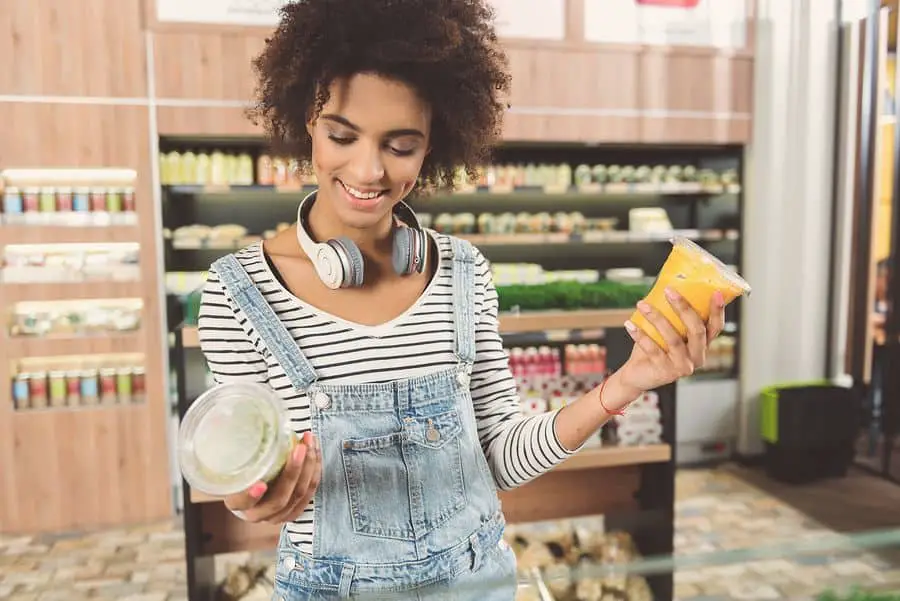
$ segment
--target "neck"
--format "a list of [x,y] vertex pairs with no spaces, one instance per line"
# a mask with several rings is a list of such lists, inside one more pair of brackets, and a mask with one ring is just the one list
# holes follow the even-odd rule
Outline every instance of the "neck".
[[392,237],[392,229],[393,213],[386,215],[384,219],[371,227],[363,228],[356,228],[343,224],[334,212],[332,204],[317,196],[309,211],[307,219],[308,230],[314,241],[321,242],[343,236],[354,242],[368,260],[378,263],[391,262],[393,244]]

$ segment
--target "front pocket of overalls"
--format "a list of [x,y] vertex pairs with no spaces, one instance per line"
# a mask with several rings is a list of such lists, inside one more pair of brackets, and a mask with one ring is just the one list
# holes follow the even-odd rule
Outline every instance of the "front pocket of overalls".
[[352,523],[355,533],[404,540],[416,540],[427,534],[459,512],[466,504],[460,444],[462,428],[456,409],[433,416],[405,418],[401,433],[374,438],[345,440],[342,445],[342,457],[346,476]]

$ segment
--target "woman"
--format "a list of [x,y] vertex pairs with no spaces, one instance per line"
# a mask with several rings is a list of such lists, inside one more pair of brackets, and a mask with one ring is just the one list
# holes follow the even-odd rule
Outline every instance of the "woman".
[[320,187],[299,205],[298,225],[213,264],[204,293],[200,318],[201,347],[218,382],[246,379],[270,384],[282,397],[302,442],[277,480],[225,499],[226,506],[245,521],[283,524],[274,598],[290,601],[391,595],[401,598],[509,600],[515,595],[515,556],[501,540],[504,522],[496,491],[520,486],[568,458],[605,422],[645,391],[673,381],[703,364],[707,344],[723,327],[723,303],[718,298],[707,324],[676,295],[671,299],[692,334],[684,341],[662,317],[640,305],[668,341],[667,353],[629,323],[625,325],[637,344],[629,361],[599,387],[559,412],[524,417],[498,332],[498,302],[488,263],[479,251],[460,239],[420,230],[403,201],[415,187],[450,186],[458,165],[473,172],[498,138],[510,81],[488,9],[482,0],[428,0],[412,1],[306,0],[283,7],[282,21],[255,64],[261,80],[255,113],[276,141],[288,144],[294,158],[311,164]]

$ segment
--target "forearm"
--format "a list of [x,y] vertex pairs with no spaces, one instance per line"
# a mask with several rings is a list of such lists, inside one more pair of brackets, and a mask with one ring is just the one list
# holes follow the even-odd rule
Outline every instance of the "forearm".
[[[560,410],[555,421],[556,438],[568,450],[578,449],[602,426],[609,420],[613,413],[621,410],[640,396],[642,391],[631,388],[623,384],[617,372],[609,376],[605,384],[588,392],[572,403]],[[602,403],[600,396],[602,388]]]

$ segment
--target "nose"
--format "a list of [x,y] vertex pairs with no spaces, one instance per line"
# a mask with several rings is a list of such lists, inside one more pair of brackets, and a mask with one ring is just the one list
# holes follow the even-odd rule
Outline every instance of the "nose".
[[351,167],[354,178],[361,184],[369,184],[381,181],[385,173],[384,165],[382,159],[380,146],[372,143],[363,143],[357,145],[358,151],[353,158]]

